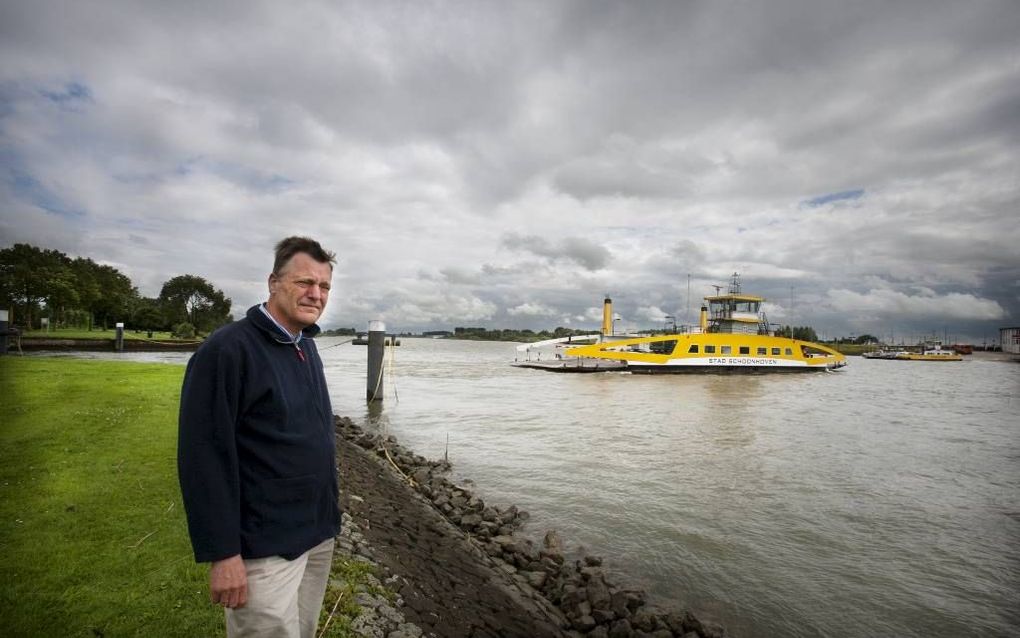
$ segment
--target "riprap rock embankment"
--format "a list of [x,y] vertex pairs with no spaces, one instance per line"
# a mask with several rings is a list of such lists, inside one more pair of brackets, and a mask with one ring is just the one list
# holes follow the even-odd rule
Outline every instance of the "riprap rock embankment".
[[548,531],[539,543],[518,532],[530,516],[514,505],[502,507],[487,504],[468,487],[451,482],[449,463],[426,459],[400,446],[396,439],[365,431],[347,418],[336,417],[337,443],[343,504],[356,526],[359,551],[377,564],[386,574],[384,582],[399,595],[401,617],[372,627],[373,634],[404,636],[418,627],[427,635],[450,637],[490,636],[531,638],[551,636],[720,638],[727,634],[719,625],[701,621],[689,612],[652,609],[643,592],[616,585],[606,576],[601,558],[567,551],[557,532]]

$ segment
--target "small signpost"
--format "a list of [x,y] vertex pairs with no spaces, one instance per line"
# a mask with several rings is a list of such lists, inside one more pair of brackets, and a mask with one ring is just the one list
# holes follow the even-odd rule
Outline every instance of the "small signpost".
[[118,352],[123,352],[124,342],[124,322],[119,322],[114,326],[116,327],[115,344],[115,350]]

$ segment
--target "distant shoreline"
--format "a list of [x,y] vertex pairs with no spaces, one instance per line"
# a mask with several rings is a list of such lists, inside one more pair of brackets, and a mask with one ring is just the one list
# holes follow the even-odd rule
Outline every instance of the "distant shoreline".
[[[111,351],[115,350],[115,340],[107,338],[97,339],[48,338],[21,338],[21,351]],[[141,352],[186,351],[194,351],[201,345],[202,341],[155,341],[135,339],[124,339],[123,346],[124,351]]]

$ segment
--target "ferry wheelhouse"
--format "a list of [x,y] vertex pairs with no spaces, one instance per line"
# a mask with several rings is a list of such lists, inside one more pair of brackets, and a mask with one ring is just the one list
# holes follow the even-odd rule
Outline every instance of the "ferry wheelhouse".
[[[593,344],[566,348],[563,357],[578,357],[578,367],[598,365],[599,361],[616,362],[604,369],[624,369],[633,373],[736,372],[792,372],[833,370],[847,365],[843,354],[817,343],[776,336],[772,332],[762,307],[764,297],[742,293],[739,276],[734,272],[727,293],[706,297],[701,309],[699,325],[685,332],[650,336],[605,337],[605,327],[602,340]],[[611,315],[611,307],[605,311]]]

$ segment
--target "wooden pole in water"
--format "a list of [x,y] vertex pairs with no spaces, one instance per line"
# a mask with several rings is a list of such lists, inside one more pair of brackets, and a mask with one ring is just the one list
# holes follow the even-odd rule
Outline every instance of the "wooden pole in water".
[[366,394],[367,402],[379,401],[383,400],[383,376],[384,370],[383,366],[385,345],[385,325],[383,321],[374,320],[369,322],[368,332],[367,379]]
[[115,352],[123,352],[124,346],[124,323],[118,322],[115,327]]

